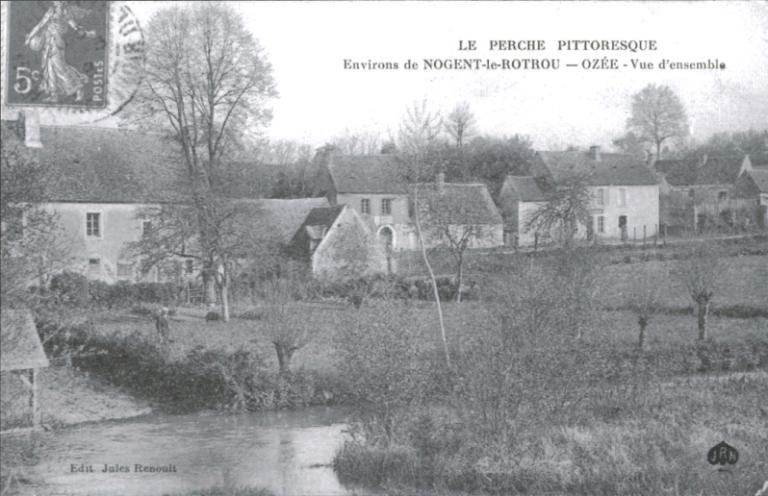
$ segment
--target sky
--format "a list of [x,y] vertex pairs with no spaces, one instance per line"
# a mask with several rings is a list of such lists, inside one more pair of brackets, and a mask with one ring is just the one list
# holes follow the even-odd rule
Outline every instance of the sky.
[[[426,99],[430,108],[446,116],[457,102],[467,101],[475,115],[478,132],[498,135],[527,134],[538,149],[596,145],[610,146],[612,139],[622,134],[629,114],[631,95],[649,83],[670,85],[687,108],[694,138],[702,141],[714,132],[768,128],[768,2],[439,2],[230,2],[266,51],[280,96],[272,102],[274,117],[265,134],[274,139],[291,139],[319,146],[346,131],[395,135],[407,105]],[[587,70],[566,67],[556,71],[366,71],[344,70],[344,60],[403,63],[408,57],[420,63],[425,58],[560,58],[562,64],[606,56],[618,58],[622,65],[635,58],[656,63],[663,58],[679,61],[720,60],[727,69],[691,71],[653,70]],[[633,54],[626,52],[557,52],[556,42],[560,40],[656,40],[658,51]],[[542,52],[489,52],[487,44],[497,40],[544,39],[547,49]],[[127,2],[145,28],[153,13],[169,2]],[[459,52],[458,40],[477,40],[478,51]]]

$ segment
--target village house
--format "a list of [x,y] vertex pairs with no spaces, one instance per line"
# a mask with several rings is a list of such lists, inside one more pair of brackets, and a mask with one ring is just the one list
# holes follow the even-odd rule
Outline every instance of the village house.
[[[68,270],[81,273],[90,279],[113,283],[119,281],[152,281],[169,280],[169,274],[175,274],[174,282],[194,281],[199,276],[201,267],[195,254],[175,257],[172,271],[163,271],[156,266],[144,272],[139,259],[129,249],[130,244],[138,241],[152,229],[151,221],[142,219],[142,212],[168,204],[185,204],[190,197],[188,183],[174,150],[174,144],[161,136],[120,129],[64,127],[41,127],[42,148],[35,150],[40,161],[53,172],[53,177],[46,184],[41,198],[29,199],[47,211],[55,214],[58,226],[57,239],[67,256],[66,265]],[[259,245],[288,243],[296,230],[312,209],[329,205],[324,198],[303,199],[232,199],[242,221],[242,228],[255,231],[253,251],[259,249]]]
[[[325,196],[332,206],[347,204],[354,209],[367,224],[386,253],[408,250],[417,250],[420,246],[415,220],[414,193],[423,195],[419,202],[439,193],[440,204],[444,212],[432,212],[432,220],[445,219],[444,213],[451,214],[454,230],[472,224],[469,246],[473,248],[488,248],[503,245],[503,227],[501,218],[484,183],[445,183],[443,173],[437,173],[435,183],[409,184],[405,179],[405,165],[397,154],[361,155],[344,155],[330,145],[319,149],[315,158],[318,173],[315,183],[316,192]],[[444,240],[426,233],[425,244],[430,247],[442,244]],[[424,227],[432,227],[431,232],[436,232],[427,215],[424,220]],[[462,211],[467,215],[462,218]],[[430,212],[423,210],[425,215]]]
[[731,191],[732,205],[734,212],[743,212],[745,216],[749,216],[751,212],[754,212],[754,220],[757,225],[764,228],[768,226],[768,164],[764,167],[758,167],[754,166],[750,169],[742,172],[737,179]]
[[660,183],[662,210],[662,222],[667,225],[696,229],[725,224],[731,225],[738,221],[736,217],[739,202],[733,202],[734,187],[738,178],[753,169],[749,155],[720,157],[703,155],[699,158],[691,158],[676,160],[659,160],[652,164]]
[[290,243],[291,254],[306,263],[312,275],[322,279],[353,278],[373,273],[393,272],[393,268],[387,265],[388,258],[382,246],[375,241],[372,230],[356,210],[345,204],[332,207],[313,208],[294,235]]
[[592,198],[589,206],[590,220],[586,225],[578,227],[577,237],[595,240],[620,241],[642,240],[657,236],[659,221],[659,187],[656,178],[644,163],[627,155],[602,152],[599,147],[593,146],[587,151],[566,151],[562,152],[542,151],[537,152],[529,176],[507,176],[500,192],[499,203],[505,218],[505,237],[510,244],[528,246],[551,240],[552,233],[531,232],[526,228],[530,216],[547,201],[549,189],[560,187],[575,179],[583,180]]

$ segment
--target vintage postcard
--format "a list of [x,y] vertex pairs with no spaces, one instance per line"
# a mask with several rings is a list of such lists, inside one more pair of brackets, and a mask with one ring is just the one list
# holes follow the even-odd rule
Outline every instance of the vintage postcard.
[[0,5],[2,143],[0,213],[0,496],[180,496],[527,495],[768,496],[768,3],[760,1],[696,2],[228,1],[3,1]]

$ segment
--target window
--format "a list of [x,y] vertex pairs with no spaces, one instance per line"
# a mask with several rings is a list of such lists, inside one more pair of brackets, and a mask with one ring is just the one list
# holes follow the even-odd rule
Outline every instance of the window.
[[100,275],[101,269],[100,262],[100,258],[89,258],[88,263],[88,273],[91,275],[96,276]]
[[133,264],[128,262],[117,262],[117,277],[121,279],[131,279],[132,275]]
[[619,196],[618,203],[619,201],[619,206],[623,207],[626,206],[626,189],[624,188],[620,188],[619,191]]
[[152,222],[145,219],[142,223],[142,235],[147,236],[151,233],[152,229]]
[[188,274],[192,274],[194,271],[194,260],[190,259],[186,259],[188,260],[185,260],[185,273]]
[[727,200],[728,195],[727,191],[720,191],[718,194],[718,201],[723,201]]
[[597,219],[597,232],[600,233],[605,233],[605,217],[603,216],[598,216]]
[[605,205],[605,190],[601,188],[600,187],[597,191],[596,199],[597,203],[597,205]]
[[361,199],[361,213],[366,214],[370,214],[370,200],[368,199]]
[[391,213],[391,199],[382,199],[381,202],[381,214],[384,215],[390,215]]
[[87,236],[92,236],[97,237],[101,236],[100,213],[88,212],[86,215],[86,232]]

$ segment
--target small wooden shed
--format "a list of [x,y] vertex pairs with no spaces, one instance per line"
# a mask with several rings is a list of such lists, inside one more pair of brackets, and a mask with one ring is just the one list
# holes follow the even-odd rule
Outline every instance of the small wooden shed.
[[[31,426],[24,429],[40,427],[40,412],[38,407],[37,390],[37,369],[48,366],[49,362],[44,351],[30,311],[0,308],[0,374],[17,374],[29,391],[29,406],[31,413]],[[20,429],[10,429],[2,432],[16,431]]]

